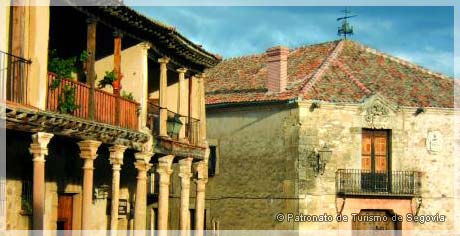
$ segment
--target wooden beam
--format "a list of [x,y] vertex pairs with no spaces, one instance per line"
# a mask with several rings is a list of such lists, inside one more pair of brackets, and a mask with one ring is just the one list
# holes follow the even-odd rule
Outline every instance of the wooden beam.
[[122,75],[121,72],[121,40],[122,36],[120,32],[115,32],[114,35],[114,71],[116,79],[112,85],[113,89],[113,94],[114,94],[116,98],[115,113],[115,124],[120,125],[120,98],[119,100],[120,95]]
[[96,43],[96,28],[97,24],[94,19],[87,19],[87,51],[88,55],[87,64],[87,79],[90,87],[89,100],[89,116],[90,120],[94,120],[95,114],[95,99],[94,99],[96,75],[95,70],[95,65]]

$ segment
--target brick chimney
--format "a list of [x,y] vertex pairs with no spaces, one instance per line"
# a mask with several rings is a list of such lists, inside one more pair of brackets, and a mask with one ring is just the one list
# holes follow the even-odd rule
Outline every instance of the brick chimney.
[[289,52],[289,48],[282,46],[278,46],[267,49],[266,53],[267,57],[266,61],[267,65],[268,76],[267,81],[267,87],[269,92],[281,92],[285,91],[287,83],[287,60]]

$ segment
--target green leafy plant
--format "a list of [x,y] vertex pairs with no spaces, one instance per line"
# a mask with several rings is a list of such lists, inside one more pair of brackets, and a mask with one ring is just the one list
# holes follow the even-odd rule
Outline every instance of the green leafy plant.
[[21,214],[26,215],[31,215],[33,211],[32,203],[27,199],[25,198],[21,198]]
[[58,57],[56,49],[54,49],[49,52],[48,67],[48,71],[56,74],[56,78],[52,81],[51,85],[51,89],[53,90],[60,86],[61,80],[63,78],[71,78],[72,73],[85,74],[81,71],[83,71],[83,64],[88,58],[88,53],[84,50],[80,55],[78,60],[82,63],[77,63],[76,57],[72,57],[65,59]]
[[129,92],[123,91],[122,93],[122,97],[129,100],[134,101],[134,97],[132,93],[133,92]]
[[88,56],[89,56],[87,51],[85,50],[83,51],[81,52],[83,53],[81,53],[79,58],[80,62],[86,62],[88,58]]
[[76,104],[76,100],[75,96],[76,86],[65,85],[62,90],[62,92],[58,97],[58,109],[61,113],[70,114],[72,113],[80,107]]
[[99,89],[105,88],[108,85],[112,86],[114,81],[116,80],[116,78],[115,71],[111,70],[113,71],[106,71],[103,79],[99,81],[98,86]]
[[58,57],[57,55],[57,51],[54,49],[49,52],[48,67],[48,71],[55,73],[57,79],[66,78],[70,78],[71,76],[72,72],[76,72],[76,57],[71,57],[67,59],[63,59]]

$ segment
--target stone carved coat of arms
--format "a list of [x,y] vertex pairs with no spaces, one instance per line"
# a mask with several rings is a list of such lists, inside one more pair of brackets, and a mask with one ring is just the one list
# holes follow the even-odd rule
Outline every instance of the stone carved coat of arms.
[[366,109],[366,113],[364,118],[367,126],[370,128],[374,128],[376,129],[381,128],[385,128],[387,125],[389,121],[389,109],[379,103],[375,103]]

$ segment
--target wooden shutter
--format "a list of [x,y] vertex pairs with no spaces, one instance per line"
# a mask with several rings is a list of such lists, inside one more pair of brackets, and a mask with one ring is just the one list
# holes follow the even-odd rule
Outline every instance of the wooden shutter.
[[372,171],[371,170],[371,164],[372,144],[372,137],[371,133],[367,132],[363,132],[362,137],[362,162],[361,160],[362,166],[362,170]]
[[371,171],[373,166],[376,173],[385,173],[388,169],[387,159],[388,159],[388,131],[368,130],[363,130],[362,137],[362,170]]

